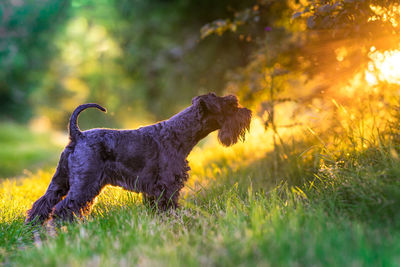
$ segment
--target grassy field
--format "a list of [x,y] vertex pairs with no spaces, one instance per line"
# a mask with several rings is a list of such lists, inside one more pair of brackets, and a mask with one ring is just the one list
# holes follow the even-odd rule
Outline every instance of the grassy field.
[[41,168],[47,168],[56,164],[57,160],[54,156],[55,154],[60,152],[62,148],[61,146],[54,143],[50,134],[40,133],[33,133],[25,127],[12,123],[1,123],[0,126],[0,178],[8,177],[22,174],[22,170],[35,171]]
[[285,266],[400,266],[400,260],[400,164],[394,135],[371,137],[367,146],[334,145],[331,151],[328,146],[316,145],[315,136],[307,134],[272,151],[271,135],[263,133],[256,121],[251,135],[246,142],[228,149],[220,147],[212,137],[194,150],[190,156],[191,177],[182,197],[180,209],[162,214],[141,203],[141,196],[115,188],[106,188],[99,197],[91,213],[83,220],[73,224],[67,224],[55,229],[51,227],[32,228],[23,224],[25,211],[44,192],[53,173],[40,171],[22,178],[3,180],[0,189],[0,262],[6,266],[126,266],[132,265],[149,266]]

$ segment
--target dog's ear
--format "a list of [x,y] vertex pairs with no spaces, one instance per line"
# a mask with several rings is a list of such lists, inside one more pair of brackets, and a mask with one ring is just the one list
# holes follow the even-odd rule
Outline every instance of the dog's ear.
[[204,100],[203,99],[199,99],[199,107],[201,111],[203,114],[204,116],[208,111],[208,109],[206,104]]
[[203,116],[207,114],[208,112],[209,111],[203,96],[197,96],[192,99],[192,104],[197,106],[198,108],[199,113]]

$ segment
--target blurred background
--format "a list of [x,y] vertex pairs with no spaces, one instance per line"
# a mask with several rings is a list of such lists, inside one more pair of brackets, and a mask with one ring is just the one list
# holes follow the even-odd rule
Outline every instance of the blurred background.
[[219,1],[203,0],[4,0],[0,2],[0,149],[0,178],[21,174],[22,170],[54,165],[58,160],[57,155],[67,142],[66,133],[69,116],[76,106],[89,102],[99,103],[108,109],[107,115],[92,109],[81,114],[79,126],[83,129],[98,127],[133,128],[168,118],[191,103],[191,97],[212,91],[221,94],[233,93],[239,96],[242,104],[253,109],[262,131],[271,134],[270,142],[276,147],[285,135],[295,137],[302,133],[320,136],[329,131],[326,141],[333,144],[344,131],[353,131],[355,124],[363,137],[373,124],[377,129],[397,103],[400,80],[399,23],[400,8],[397,1],[348,0],[342,1],[268,0],[223,0]]

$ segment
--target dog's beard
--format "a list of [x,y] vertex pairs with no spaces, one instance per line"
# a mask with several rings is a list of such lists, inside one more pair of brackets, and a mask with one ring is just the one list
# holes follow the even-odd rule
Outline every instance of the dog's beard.
[[246,132],[250,131],[250,126],[251,118],[252,114],[250,110],[246,108],[240,108],[234,116],[229,116],[222,125],[218,133],[218,138],[221,143],[225,146],[230,146],[238,142],[239,140],[244,141]]

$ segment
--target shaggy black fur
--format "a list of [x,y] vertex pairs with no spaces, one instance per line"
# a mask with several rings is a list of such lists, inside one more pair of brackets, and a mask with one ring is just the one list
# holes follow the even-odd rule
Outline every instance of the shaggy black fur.
[[218,139],[223,145],[228,146],[235,144],[239,140],[243,140],[251,120],[251,110],[239,106],[236,96],[231,95],[223,97],[219,97],[212,93],[193,98],[192,105],[167,120],[134,130],[93,129],[81,132],[77,125],[77,118],[80,112],[87,108],[94,107],[106,112],[103,107],[96,104],[87,104],[79,106],[72,114],[69,128],[70,142],[62,153],[56,172],[44,196],[37,200],[27,214],[26,222],[44,223],[51,215],[55,218],[72,221],[75,215],[82,216],[105,185],[113,185],[137,192],[142,192],[146,200],[154,203],[162,210],[177,207],[179,193],[188,177],[189,166],[186,158],[194,146],[203,138],[211,132],[219,129]]

